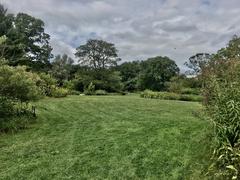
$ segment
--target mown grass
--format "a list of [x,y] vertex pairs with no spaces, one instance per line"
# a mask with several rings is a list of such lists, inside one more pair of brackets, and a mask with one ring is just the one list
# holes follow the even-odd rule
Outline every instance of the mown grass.
[[149,99],[144,99],[137,96],[73,96],[65,98],[55,99],[48,98],[37,103],[38,117],[37,122],[33,124],[27,129],[14,134],[4,134],[0,135],[0,179],[118,179],[203,179],[202,175],[208,164],[209,152],[210,151],[208,139],[210,126],[208,122],[193,115],[201,109],[201,105],[194,102],[168,101]]

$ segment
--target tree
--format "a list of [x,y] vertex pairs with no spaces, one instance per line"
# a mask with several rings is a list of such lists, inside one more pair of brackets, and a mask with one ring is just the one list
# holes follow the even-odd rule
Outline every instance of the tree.
[[141,70],[139,82],[140,88],[142,90],[147,89],[160,91],[158,90],[164,90],[165,88],[165,83],[169,81],[171,78],[171,77],[175,76],[179,73],[179,69],[175,62],[167,57],[166,57],[156,56],[158,57],[151,58],[141,63]]
[[74,60],[70,57],[69,57],[65,54],[63,55],[57,55],[53,61],[52,64],[52,70],[51,72],[53,76],[57,79],[59,85],[62,86],[64,81],[70,79],[70,75],[73,63],[74,63]]
[[190,69],[192,69],[186,73],[193,75],[197,75],[201,74],[201,73],[203,69],[210,59],[211,57],[211,55],[207,53],[198,53],[194,55],[189,58],[189,62],[185,62],[184,65],[185,65]]
[[12,14],[8,14],[7,11],[7,10],[1,3],[0,6],[0,36],[3,36],[8,34],[9,30],[13,27],[13,23],[14,17]]
[[19,43],[23,44],[24,55],[31,61],[36,61],[41,62],[45,64],[49,63],[49,60],[52,55],[51,54],[52,49],[49,44],[50,36],[46,33],[44,31],[44,22],[41,20],[28,15],[23,13],[19,13],[16,17],[14,23],[17,33],[19,36]]
[[124,85],[124,90],[130,91],[134,91],[138,89],[137,84],[139,76],[140,70],[141,70],[140,61],[134,61],[132,62],[126,62],[118,66],[117,69],[120,73],[122,80],[122,81]]
[[121,60],[120,59],[119,57],[118,59],[117,50],[114,45],[115,44],[109,43],[103,40],[89,39],[85,45],[81,45],[76,49],[77,51],[75,55],[79,58],[79,62],[81,65],[85,65],[93,68],[94,69],[104,69],[113,66],[117,65],[117,62]]
[[49,43],[50,37],[44,30],[44,22],[41,20],[33,17],[27,14],[19,13],[15,16],[7,13],[7,9],[0,5],[0,36],[6,36],[7,38],[6,42],[0,46],[0,51],[4,53],[4,58],[10,62],[10,65],[26,65],[32,67],[37,70],[44,66],[49,65],[49,60],[52,56],[51,52],[52,49]]
[[229,42],[227,46],[228,47],[222,48],[219,50],[218,50],[217,54],[214,55],[214,58],[217,59],[227,60],[232,59],[240,59],[240,37],[239,37],[236,35],[234,35],[232,39]]

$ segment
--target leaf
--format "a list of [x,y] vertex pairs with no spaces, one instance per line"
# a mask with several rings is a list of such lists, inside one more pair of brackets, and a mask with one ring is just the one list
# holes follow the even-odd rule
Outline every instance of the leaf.
[[232,165],[228,165],[228,166],[225,167],[232,170],[233,170],[237,172],[239,171]]

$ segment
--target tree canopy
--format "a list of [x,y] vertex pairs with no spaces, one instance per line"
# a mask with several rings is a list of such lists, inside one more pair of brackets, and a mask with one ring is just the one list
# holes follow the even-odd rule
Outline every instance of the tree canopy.
[[120,58],[118,58],[117,50],[114,44],[101,40],[93,39],[89,39],[86,44],[82,45],[79,46],[76,50],[77,50],[76,54],[75,54],[78,59],[79,57],[79,62],[81,65],[85,65],[91,67],[95,69],[104,69],[112,66],[116,66],[118,64],[116,63],[120,61]]
[[189,62],[185,62],[184,64],[191,70],[187,72],[188,74],[195,75],[201,74],[202,71],[205,65],[207,64],[211,57],[211,55],[207,53],[198,53],[194,55],[189,58]]
[[164,57],[159,56],[151,58],[150,58],[145,61],[144,60],[141,64],[141,70],[139,82],[140,84],[140,89],[145,90],[143,89],[158,90],[164,90],[165,86],[165,83],[169,81],[171,78],[179,73],[179,69],[175,62],[167,57]]
[[41,67],[41,64],[49,64],[49,60],[52,56],[51,52],[52,49],[49,43],[50,37],[46,32],[45,34],[44,26],[44,22],[41,20],[24,13],[19,13],[15,16],[11,14],[8,14],[7,9],[5,9],[3,5],[0,4],[0,36],[6,36],[7,39],[5,43],[0,45],[0,51],[3,57],[8,60],[10,64],[15,65],[28,65],[33,67],[36,63],[35,67],[37,68]]

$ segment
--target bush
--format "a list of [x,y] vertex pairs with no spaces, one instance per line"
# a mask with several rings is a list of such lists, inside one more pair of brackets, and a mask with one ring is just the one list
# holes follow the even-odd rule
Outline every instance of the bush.
[[210,118],[215,126],[214,130],[215,134],[215,148],[213,154],[213,162],[209,169],[209,173],[217,179],[240,179],[240,90],[240,63],[239,59],[232,58],[228,59],[212,59],[209,64],[204,70],[203,76],[204,82],[204,87],[203,92],[205,100],[206,110]]
[[11,99],[15,99],[22,102],[27,102],[35,100],[41,98],[41,89],[36,85],[39,83],[40,79],[38,75],[30,72],[26,72],[26,68],[24,67],[12,67],[5,65],[1,66],[0,67],[0,95]]
[[190,101],[194,101],[198,102],[202,101],[203,98],[201,96],[191,95],[183,95],[174,93],[166,92],[155,92],[150,90],[146,90],[140,94],[140,97],[147,98],[159,99],[168,100],[173,100]]
[[44,73],[40,73],[39,75],[41,80],[38,84],[38,85],[41,89],[43,94],[46,96],[53,96],[52,94],[55,89],[56,89],[56,85],[57,81],[48,74]]
[[70,95],[80,95],[81,93],[81,92],[74,90],[69,90],[68,93]]
[[181,95],[180,96],[179,100],[183,101],[187,101],[202,102],[203,101],[203,97],[198,95],[183,95],[185,94]]
[[94,95],[95,93],[95,85],[91,82],[88,86],[84,91],[84,94],[87,95]]
[[52,90],[52,92],[51,96],[57,98],[66,97],[68,94],[68,90],[63,88],[54,88],[56,89]]
[[128,93],[124,91],[123,91],[118,92],[122,95],[127,95]]
[[18,116],[17,115],[11,116],[4,118],[0,118],[0,132],[15,132],[21,129],[26,129],[29,123],[34,122],[32,121],[36,119],[35,118],[30,112],[24,115]]
[[95,95],[107,95],[107,92],[104,90],[96,90],[95,93]]
[[0,117],[2,117],[2,118],[10,116],[14,114],[14,105],[13,101],[12,101],[9,99],[5,97],[1,96],[0,97]]
[[182,89],[181,89],[180,93],[182,94],[186,94],[199,95],[201,94],[200,89],[194,88],[184,88]]

